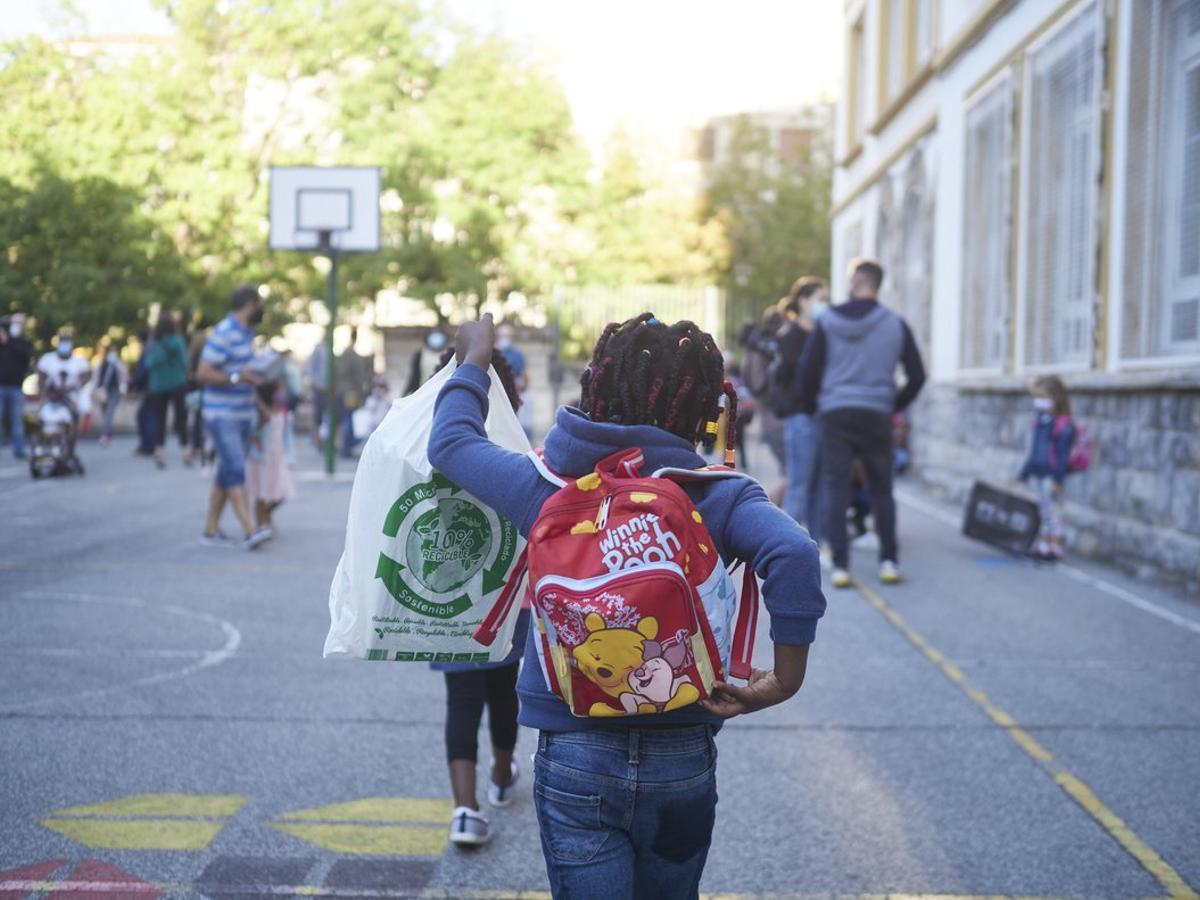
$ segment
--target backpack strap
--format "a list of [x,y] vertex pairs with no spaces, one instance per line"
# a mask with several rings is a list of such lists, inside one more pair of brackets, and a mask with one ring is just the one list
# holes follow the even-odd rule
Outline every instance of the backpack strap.
[[748,680],[752,672],[751,660],[756,639],[756,634],[759,604],[759,587],[756,574],[750,565],[741,564],[743,571],[742,591],[732,641],[730,665],[730,675],[735,678]]
[[563,488],[567,486],[568,482],[548,468],[544,460],[544,449],[538,449],[529,451],[527,455],[543,479],[549,482],[559,488]]
[[527,569],[528,548],[521,553],[504,588],[490,610],[473,634],[474,640],[483,645],[489,647],[495,642],[502,624],[507,618],[524,582]]
[[664,467],[653,472],[651,477],[668,479],[680,483],[711,481],[730,478],[752,478],[748,474],[735,469],[729,466],[710,466],[699,469],[690,469],[678,467]]

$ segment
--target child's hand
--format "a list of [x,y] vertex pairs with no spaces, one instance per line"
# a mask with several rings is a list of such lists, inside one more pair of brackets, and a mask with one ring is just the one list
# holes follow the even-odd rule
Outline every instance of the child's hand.
[[470,363],[486,370],[490,367],[495,341],[495,327],[492,315],[488,312],[477,322],[465,322],[460,325],[456,337],[456,358],[459,363]]
[[741,714],[753,712],[782,703],[791,697],[801,688],[806,672],[809,645],[791,645],[775,644],[775,670],[753,669],[747,687],[740,687],[724,682],[715,682],[709,699],[701,701],[701,705],[710,712],[722,718],[731,718]]
[[753,669],[750,679],[746,687],[741,687],[725,682],[715,682],[710,697],[700,704],[710,712],[723,718],[731,718],[735,716],[760,710],[784,702],[796,692],[788,690],[771,670]]

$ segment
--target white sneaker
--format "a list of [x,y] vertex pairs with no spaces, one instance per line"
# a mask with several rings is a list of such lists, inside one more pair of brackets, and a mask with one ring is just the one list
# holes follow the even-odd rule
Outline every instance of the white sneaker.
[[270,539],[272,536],[271,530],[267,528],[258,528],[243,540],[242,545],[245,550],[252,551]]
[[879,577],[881,582],[885,584],[897,584],[903,579],[897,564],[893,561],[889,560],[885,560],[880,564]]
[[490,805],[497,808],[502,808],[510,806],[514,800],[513,789],[519,780],[520,770],[515,758],[511,764],[509,783],[504,786],[498,785],[494,780],[490,780],[487,798]]
[[229,549],[235,547],[235,542],[230,537],[219,531],[212,535],[202,534],[200,540],[201,544],[205,546]]
[[453,811],[449,838],[452,843],[461,846],[480,846],[487,843],[490,839],[489,823],[485,817],[480,813],[467,807],[458,807]]
[[845,569],[839,568],[834,568],[831,577],[831,583],[835,588],[842,589],[850,587],[852,583],[852,579],[849,572]]

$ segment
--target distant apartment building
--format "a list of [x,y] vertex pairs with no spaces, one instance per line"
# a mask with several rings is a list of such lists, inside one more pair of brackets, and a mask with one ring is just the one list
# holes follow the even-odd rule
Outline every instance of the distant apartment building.
[[766,131],[770,144],[769,158],[763,161],[767,167],[784,166],[802,159],[815,151],[823,152],[833,125],[834,104],[826,102],[815,102],[804,106],[787,110],[750,112],[712,117],[703,127],[693,130],[690,135],[692,153],[689,155],[700,164],[703,170],[720,165],[729,158],[731,140],[741,120]]
[[1018,471],[1032,417],[1027,388],[1035,374],[1056,372],[1069,384],[1076,417],[1086,424],[1099,450],[1092,470],[1069,481],[1067,510],[1076,551],[1112,560],[1131,570],[1164,572],[1197,591],[1200,580],[1200,0],[847,0],[845,89],[837,110],[833,215],[834,290],[845,292],[845,262],[862,253],[880,258],[888,271],[883,300],[908,317],[928,359],[933,383],[913,413],[914,464],[923,480],[957,497],[977,478],[1004,480]]

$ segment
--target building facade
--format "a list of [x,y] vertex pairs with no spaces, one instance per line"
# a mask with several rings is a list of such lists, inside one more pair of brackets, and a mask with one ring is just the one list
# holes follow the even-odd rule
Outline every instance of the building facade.
[[1068,384],[1076,418],[1084,422],[1098,449],[1091,471],[1067,480],[1066,507],[1075,551],[1111,560],[1134,572],[1162,574],[1200,591],[1200,0],[850,0],[846,4],[846,88],[837,113],[833,227],[834,291],[845,292],[845,262],[861,254],[879,257],[888,271],[882,299],[907,317],[928,361],[932,383],[912,414],[914,466],[924,482],[959,498],[976,478],[1006,481],[1020,467],[1032,418],[1028,384],[1037,374],[1058,373]]

